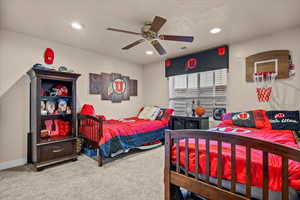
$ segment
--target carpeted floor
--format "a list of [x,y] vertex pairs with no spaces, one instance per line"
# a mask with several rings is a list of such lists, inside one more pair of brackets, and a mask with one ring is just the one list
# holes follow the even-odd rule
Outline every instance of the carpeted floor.
[[84,156],[80,156],[77,162],[68,162],[45,169],[39,172],[35,172],[26,167],[20,167],[8,170],[0,171],[0,199],[3,200],[163,200],[163,173],[164,151],[163,147],[126,155],[106,164],[102,167],[97,167],[97,162]]

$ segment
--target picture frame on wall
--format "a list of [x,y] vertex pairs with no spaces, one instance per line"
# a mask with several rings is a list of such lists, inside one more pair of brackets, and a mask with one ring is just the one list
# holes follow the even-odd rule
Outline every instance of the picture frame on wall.
[[124,76],[118,73],[104,73],[98,74],[90,73],[89,76],[89,85],[90,83],[89,89],[90,94],[100,94],[101,96],[101,100],[110,100],[114,103],[119,103],[123,101],[124,100],[129,101],[131,96],[137,96],[138,81],[130,78],[129,76]]

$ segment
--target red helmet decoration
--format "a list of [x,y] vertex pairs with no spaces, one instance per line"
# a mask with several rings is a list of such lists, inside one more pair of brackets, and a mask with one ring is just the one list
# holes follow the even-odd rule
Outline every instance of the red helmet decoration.
[[44,62],[47,64],[53,64],[54,60],[54,52],[51,48],[47,48],[44,53]]
[[68,96],[68,91],[67,87],[59,84],[60,85],[56,85],[54,89],[55,90],[57,91],[57,96]]

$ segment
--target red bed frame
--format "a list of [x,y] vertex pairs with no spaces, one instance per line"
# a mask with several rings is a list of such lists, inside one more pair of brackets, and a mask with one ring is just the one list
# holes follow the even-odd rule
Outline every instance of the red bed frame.
[[[98,162],[98,166],[101,167],[103,164],[103,158],[102,153],[99,147],[99,142],[103,134],[103,128],[102,130],[103,125],[103,121],[101,117],[99,118],[94,117],[89,115],[84,115],[78,114],[78,137],[83,138],[85,143],[92,147],[93,149],[97,149],[98,151],[97,158]],[[84,127],[86,123],[90,123],[91,125],[91,129],[88,134],[86,134],[83,132],[81,132],[82,128]]]
[[[78,114],[78,137],[82,138],[85,144],[86,144],[94,149],[97,149],[97,155],[98,165],[100,168],[103,164],[103,155],[101,149],[100,151],[99,142],[103,136],[103,121],[101,117],[97,118],[89,115],[86,115]],[[85,128],[88,124],[89,128],[87,132]]]

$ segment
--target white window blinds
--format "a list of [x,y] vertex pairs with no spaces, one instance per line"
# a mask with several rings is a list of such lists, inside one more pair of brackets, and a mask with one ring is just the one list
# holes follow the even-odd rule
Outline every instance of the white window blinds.
[[189,90],[190,89],[197,89],[198,87],[198,75],[196,72],[195,74],[191,74],[187,75],[187,80]]
[[205,72],[201,72],[200,75],[200,88],[213,87],[214,83],[214,78],[213,80],[214,72],[215,71],[209,71]]
[[216,70],[214,71],[215,75],[215,85],[218,86],[222,86],[227,85],[227,69],[222,69],[220,70]]
[[174,79],[174,89],[183,89],[187,88],[187,75],[177,75],[179,76],[175,76]]
[[216,107],[226,107],[226,96],[227,74],[227,69],[203,72],[192,74],[176,76],[169,78],[169,84],[170,90],[169,99],[170,107],[175,109],[174,115],[191,115],[192,104],[193,100],[196,106],[201,106],[205,108],[207,116],[212,116],[213,110]]

